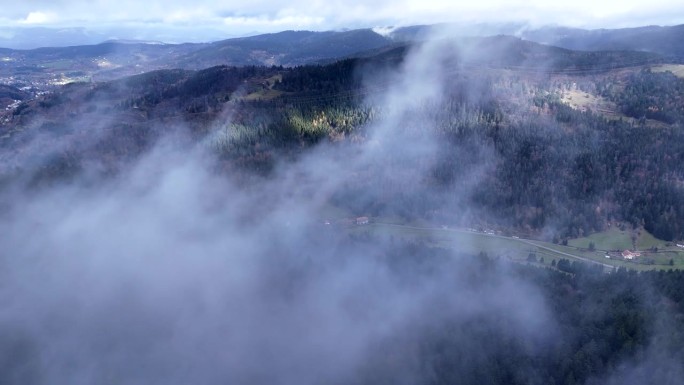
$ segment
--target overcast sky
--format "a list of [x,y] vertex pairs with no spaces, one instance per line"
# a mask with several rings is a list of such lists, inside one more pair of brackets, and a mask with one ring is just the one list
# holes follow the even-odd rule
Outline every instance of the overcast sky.
[[324,30],[347,28],[456,22],[470,23],[485,22],[527,22],[533,25],[556,24],[588,28],[652,25],[671,25],[684,23],[684,1],[678,0],[590,0],[560,1],[540,0],[480,0],[476,1],[432,0],[292,0],[285,1],[261,0],[191,0],[19,0],[2,0],[1,27],[13,26],[84,27],[91,29],[121,27],[149,30],[212,30],[231,35],[238,35],[253,32],[271,32],[291,29]]

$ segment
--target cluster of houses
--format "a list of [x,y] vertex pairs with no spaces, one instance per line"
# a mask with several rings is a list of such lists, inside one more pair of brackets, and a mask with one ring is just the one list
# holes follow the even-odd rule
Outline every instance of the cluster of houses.
[[[636,251],[625,250],[620,253],[621,257],[625,260],[633,260],[636,258],[641,257],[641,253],[637,251]],[[611,254],[606,254],[605,257],[607,258],[611,258]]]

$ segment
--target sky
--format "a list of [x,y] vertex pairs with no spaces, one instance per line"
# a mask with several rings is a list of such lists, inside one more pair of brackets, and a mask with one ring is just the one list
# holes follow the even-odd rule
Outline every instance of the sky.
[[553,24],[589,28],[606,28],[651,25],[672,25],[684,23],[684,3],[680,0],[612,0],[600,1],[496,0],[463,1],[441,0],[418,1],[410,0],[290,0],[286,2],[269,0],[234,1],[198,0],[116,0],[27,0],[21,1],[1,0],[3,12],[0,16],[0,27],[83,27],[89,29],[122,29],[137,30],[146,37],[177,36],[192,40],[215,34],[238,36],[255,32],[265,33],[286,30],[328,30],[348,28],[429,24],[444,22],[470,23],[493,22],[523,22],[535,26]]

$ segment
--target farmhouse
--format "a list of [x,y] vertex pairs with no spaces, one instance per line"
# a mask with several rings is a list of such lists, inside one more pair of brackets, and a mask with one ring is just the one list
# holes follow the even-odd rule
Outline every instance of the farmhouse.
[[636,257],[640,257],[642,255],[638,252],[633,252],[628,250],[624,250],[621,255],[622,255],[623,258],[627,260],[632,260]]

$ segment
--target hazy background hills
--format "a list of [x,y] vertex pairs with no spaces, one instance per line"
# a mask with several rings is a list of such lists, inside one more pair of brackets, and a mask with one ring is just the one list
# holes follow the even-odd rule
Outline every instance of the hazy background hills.
[[[439,30],[448,31],[451,36],[476,36],[509,35],[540,43],[576,50],[632,50],[652,52],[681,58],[684,53],[681,40],[684,36],[684,25],[672,26],[651,26],[635,28],[609,29],[583,29],[558,26],[548,26],[540,28],[531,28],[523,24],[482,24],[465,27],[452,24],[397,27],[316,32],[310,31],[290,31],[224,39],[209,39],[197,44],[182,44],[189,49],[201,51],[194,58],[205,60],[250,60],[252,51],[263,51],[265,56],[251,58],[264,63],[271,59],[278,64],[298,64],[323,57],[330,58],[383,47],[391,43],[418,41]],[[161,44],[170,42],[145,40],[122,37],[101,32],[90,31],[84,28],[57,29],[53,28],[6,28],[0,35],[0,47],[13,49],[28,50],[45,47],[61,47],[95,45],[110,41],[118,44],[135,43]],[[63,54],[75,53],[73,48]],[[107,53],[112,51],[104,49],[98,53]],[[37,56],[42,51],[34,51]]]
[[[461,29],[452,25],[418,26],[396,28],[317,32],[309,31],[289,31],[201,43],[166,44],[158,42],[127,40],[110,40],[96,44],[77,45],[78,42],[93,42],[105,38],[99,34],[90,35],[81,29],[59,31],[26,29],[21,33],[37,33],[34,43],[58,44],[56,40],[42,40],[40,36],[61,36],[59,41],[69,46],[63,47],[46,47],[23,50],[0,48],[0,83],[22,87],[37,82],[45,86],[73,81],[106,80],[153,70],[174,68],[199,69],[217,65],[232,65],[293,66],[331,62],[344,58],[372,56],[421,41],[430,34],[438,34],[442,31],[453,38],[467,39],[477,37],[468,35],[474,33],[483,36],[499,31],[523,40],[578,51],[632,51],[654,54],[647,60],[657,60],[656,56],[677,63],[684,60],[684,49],[681,42],[684,37],[684,26],[664,27],[650,27],[608,30],[587,30],[553,27],[530,30],[515,24],[497,26],[482,25],[477,29]],[[589,54],[587,63],[597,60],[609,60],[610,54]],[[633,54],[637,61],[646,59],[646,54]],[[616,61],[614,66],[624,66],[627,62]]]

